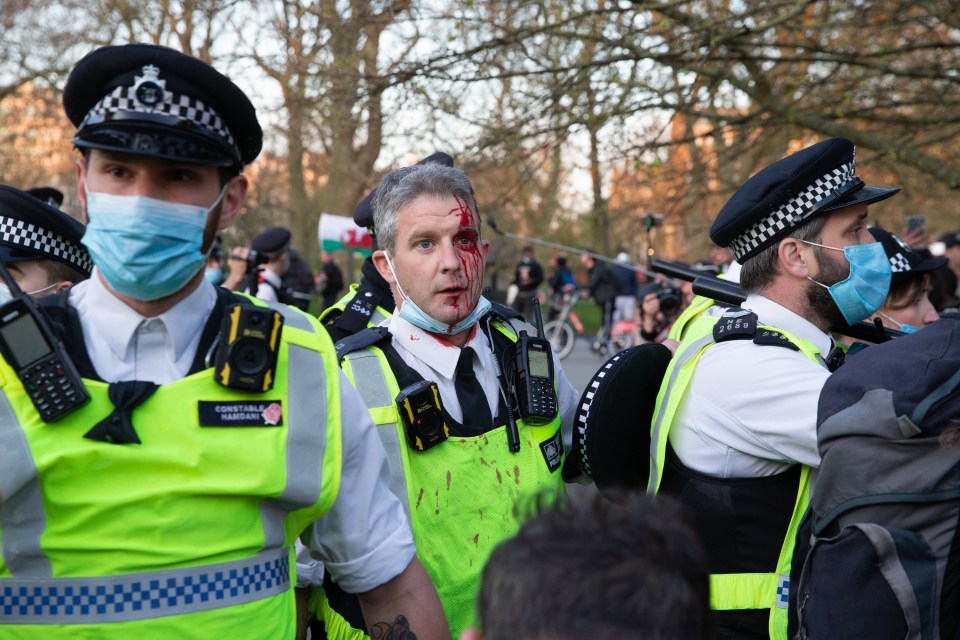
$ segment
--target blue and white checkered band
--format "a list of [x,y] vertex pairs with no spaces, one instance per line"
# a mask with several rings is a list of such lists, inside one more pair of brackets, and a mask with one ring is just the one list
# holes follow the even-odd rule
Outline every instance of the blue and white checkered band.
[[796,227],[818,209],[818,204],[854,178],[855,160],[837,167],[824,176],[816,180],[797,195],[774,211],[767,217],[754,225],[732,241],[729,246],[739,261],[785,229]]
[[58,258],[65,261],[78,270],[88,274],[92,270],[93,264],[85,249],[81,246],[65,240],[60,235],[21,220],[0,215],[0,242],[44,255],[54,259]]
[[222,139],[230,146],[235,146],[234,138],[221,117],[215,110],[198,99],[165,91],[160,83],[150,79],[140,79],[134,86],[118,87],[99,101],[88,113],[85,120],[108,119],[114,113],[138,113],[167,115],[191,123],[217,137]]

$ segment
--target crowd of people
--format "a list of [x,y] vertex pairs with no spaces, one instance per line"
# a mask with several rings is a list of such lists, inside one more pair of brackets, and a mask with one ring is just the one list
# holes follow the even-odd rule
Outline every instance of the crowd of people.
[[[342,273],[327,253],[315,275],[294,250],[290,229],[267,227],[248,246],[222,247],[219,237],[242,208],[250,184],[244,170],[261,152],[262,132],[251,100],[219,70],[170,48],[133,44],[98,48],[76,63],[62,92],[65,111],[73,126],[81,223],[59,209],[63,198],[0,185],[0,258],[13,286],[0,285],[0,415],[0,633],[1,638],[517,638],[788,638],[825,607],[832,616],[857,616],[819,599],[795,602],[806,509],[821,458],[817,401],[833,370],[882,349],[843,332],[865,321],[906,334],[918,339],[957,298],[960,232],[942,237],[943,258],[925,254],[923,233],[908,239],[868,226],[868,207],[895,195],[900,189],[868,186],[855,174],[855,146],[843,137],[821,141],[755,173],[726,203],[709,232],[715,247],[699,271],[740,285],[740,306],[695,296],[688,284],[641,277],[624,249],[610,265],[589,249],[578,255],[586,274],[580,287],[563,255],[552,255],[547,274],[527,246],[512,280],[514,309],[483,295],[490,241],[483,236],[477,194],[467,174],[442,152],[388,174],[354,211],[354,221],[371,230],[375,248],[345,293]],[[635,342],[674,351],[652,410],[650,445],[633,459],[650,461],[649,484],[571,503],[561,472],[571,441],[584,436],[581,395],[531,324],[530,300],[546,282],[555,297],[588,295],[601,310],[604,341],[617,322],[630,324]],[[948,565],[942,607],[949,612],[959,563]],[[910,437],[923,429],[922,415],[897,427]],[[319,318],[310,311],[315,294],[323,299]]]

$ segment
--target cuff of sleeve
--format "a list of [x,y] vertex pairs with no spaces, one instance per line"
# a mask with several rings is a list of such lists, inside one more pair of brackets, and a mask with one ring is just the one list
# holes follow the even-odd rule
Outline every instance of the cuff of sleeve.
[[402,524],[374,550],[362,557],[341,563],[326,561],[324,566],[337,584],[348,593],[364,593],[382,585],[396,577],[405,570],[414,557],[415,547],[411,529],[404,518]]

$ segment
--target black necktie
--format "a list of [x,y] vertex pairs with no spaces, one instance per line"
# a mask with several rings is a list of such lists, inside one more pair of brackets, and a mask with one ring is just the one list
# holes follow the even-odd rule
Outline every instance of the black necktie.
[[455,386],[458,399],[463,415],[462,424],[466,435],[480,435],[491,428],[493,419],[483,390],[473,371],[473,360],[474,350],[468,346],[461,350],[456,369],[455,380]]

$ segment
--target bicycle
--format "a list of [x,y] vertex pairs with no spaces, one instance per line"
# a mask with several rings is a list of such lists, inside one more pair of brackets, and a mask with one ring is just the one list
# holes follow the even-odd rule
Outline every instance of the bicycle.
[[565,292],[554,296],[551,302],[552,308],[558,312],[556,317],[544,324],[544,335],[551,344],[551,348],[558,359],[563,359],[572,351],[577,337],[584,335],[584,328],[582,323],[573,308],[578,298],[576,292]]

